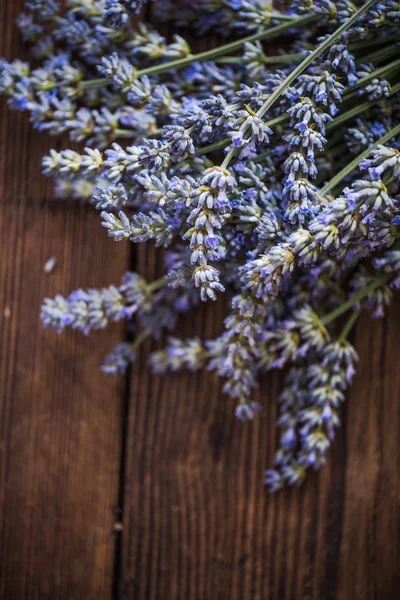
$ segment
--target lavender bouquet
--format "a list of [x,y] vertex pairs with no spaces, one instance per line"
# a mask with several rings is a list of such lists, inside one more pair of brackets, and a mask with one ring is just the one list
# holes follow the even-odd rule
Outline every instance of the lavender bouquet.
[[[210,340],[168,338],[166,348],[151,355],[151,367],[158,373],[185,368],[213,370],[225,380],[224,391],[237,401],[236,417],[250,421],[261,407],[251,399],[259,376],[269,370],[285,368],[285,385],[279,399],[281,436],[274,467],[265,474],[270,491],[302,482],[308,469],[318,469],[323,463],[339,422],[339,408],[354,372],[357,355],[347,336],[364,308],[381,317],[400,281],[400,64],[399,53],[400,1],[301,0],[199,0],[197,4],[160,0],[151,7],[161,27],[177,31],[167,39],[141,18],[149,9],[142,0],[68,0],[65,10],[55,0],[31,0],[17,22],[24,38],[31,45],[34,67],[18,60],[0,63],[0,90],[9,98],[10,108],[29,111],[34,127],[56,135],[68,133],[71,140],[83,144],[82,150],[53,151],[43,159],[43,173],[54,179],[57,196],[71,196],[92,203],[110,237],[119,242],[150,242],[163,249],[165,275],[156,281],[146,282],[145,273],[126,272],[122,282],[103,289],[82,289],[44,301],[41,315],[44,325],[60,332],[69,327],[87,333],[123,319],[135,322],[135,342],[117,345],[101,367],[107,373],[124,373],[135,357],[136,348],[149,336],[157,338],[174,328],[180,314],[225,292],[230,308],[221,336]],[[223,44],[196,54],[179,32],[189,29],[194,33],[215,32]]]

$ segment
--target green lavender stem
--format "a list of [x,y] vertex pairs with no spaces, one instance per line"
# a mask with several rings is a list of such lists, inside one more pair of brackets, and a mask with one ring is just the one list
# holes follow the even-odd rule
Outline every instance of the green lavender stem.
[[229,144],[231,140],[231,138],[225,138],[217,142],[201,147],[196,150],[194,154],[197,155],[202,155],[210,153],[222,148],[223,148]]
[[357,116],[368,109],[381,99],[374,101],[367,101],[354,107],[343,113],[335,117],[333,121],[327,124],[326,129],[327,131]]
[[332,178],[320,191],[321,196],[324,196],[330,192],[349,174],[356,169],[362,159],[367,157],[372,151],[376,149],[378,145],[383,145],[393,138],[400,134],[400,124],[393,128],[364,151],[355,158]]
[[124,139],[122,138],[130,139],[134,133],[133,130],[117,129],[114,132],[115,137]]
[[[278,25],[264,30],[210,50],[205,51],[195,54],[191,54],[186,57],[163,63],[137,71],[137,78],[146,75],[153,75],[173,69],[181,69],[195,62],[201,62],[211,60],[226,55],[239,49],[247,42],[253,42],[259,40],[265,40],[277,36],[294,27],[302,27],[308,25],[316,21],[316,16],[312,15],[302,17],[288,20]],[[89,89],[97,87],[101,87],[109,83],[108,78],[100,78],[87,81],[82,81],[77,85],[82,89]]]
[[368,296],[372,292],[379,287],[388,281],[393,275],[392,273],[386,273],[379,276],[372,282],[367,286],[363,288],[338,307],[320,319],[321,324],[325,326],[333,321],[349,310],[359,302]]
[[168,278],[167,277],[163,277],[159,279],[158,279],[147,285],[147,289],[149,293],[153,293],[166,286],[168,282]]
[[358,310],[354,310],[348,319],[343,328],[338,339],[339,342],[345,341],[360,315],[361,313],[361,309],[356,309]]
[[283,21],[293,21],[297,19],[298,18],[294,15],[288,15],[281,13],[278,11],[272,11],[270,14],[271,19],[273,19]]
[[366,55],[364,55],[357,60],[357,64],[364,64],[375,63],[382,60],[389,58],[394,55],[398,55],[400,50],[400,46],[393,44],[388,47],[381,48],[378,50]]
[[[333,33],[325,40],[293,70],[272,94],[268,98],[257,112],[257,116],[261,119],[266,112],[268,111],[284,92],[314,61],[317,58],[321,55],[350,27],[377,1],[375,0],[369,0],[358,10]],[[222,163],[221,168],[226,169],[238,149],[232,146]]]
[[135,352],[144,341],[149,338],[151,334],[151,330],[147,329],[143,329],[138,335],[131,345],[131,349]]
[[349,49],[351,52],[363,49],[386,44],[389,42],[398,42],[399,38],[398,33],[392,35],[386,36],[380,36],[379,29],[377,31],[378,37],[372,39],[369,37],[358,42],[354,42],[349,45]]
[[[260,57],[260,61],[264,64],[279,64],[283,63],[296,61],[301,60],[305,56],[304,52],[299,53],[287,54]],[[216,63],[235,64],[242,64],[244,59],[240,56],[223,56],[225,57],[216,58],[215,61]]]
[[80,83],[76,86],[80,89],[85,90],[94,89],[108,85],[110,83],[108,79],[106,78],[96,78],[98,79],[94,79],[78,82]]

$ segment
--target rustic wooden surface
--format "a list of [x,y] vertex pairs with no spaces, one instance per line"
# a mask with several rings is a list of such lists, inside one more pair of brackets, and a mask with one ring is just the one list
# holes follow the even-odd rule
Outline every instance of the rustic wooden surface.
[[[225,398],[212,374],[150,376],[145,364],[150,346],[145,346],[127,381],[107,378],[97,369],[108,349],[126,334],[118,326],[88,338],[69,332],[60,337],[41,328],[38,315],[42,298],[83,286],[100,286],[118,280],[130,262],[128,246],[108,241],[96,215],[85,206],[53,200],[50,184],[40,175],[40,157],[55,143],[32,131],[26,116],[10,113],[2,101],[0,117],[0,349],[0,599],[122,600],[390,600],[400,597],[400,487],[399,478],[400,316],[394,304],[384,322],[363,318],[354,335],[361,362],[343,413],[344,422],[323,472],[310,476],[303,488],[268,496],[262,486],[263,469],[271,464],[276,444],[275,403],[279,382],[265,380],[258,395],[266,410],[252,424],[244,425],[233,420],[233,404]],[[1,55],[20,56],[23,51],[12,24],[23,2],[0,0]],[[184,320],[180,330],[183,335],[212,335],[220,330],[223,307],[218,303]],[[160,269],[153,251],[140,250],[134,260],[138,269],[154,274]],[[58,259],[54,272],[46,276],[42,266],[51,255]],[[119,521],[123,532],[113,531]]]

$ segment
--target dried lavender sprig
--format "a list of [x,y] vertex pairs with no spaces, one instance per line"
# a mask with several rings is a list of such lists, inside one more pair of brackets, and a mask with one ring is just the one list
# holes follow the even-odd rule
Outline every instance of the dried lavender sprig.
[[[297,27],[304,27],[316,21],[315,16],[305,16],[289,20],[281,24],[218,47],[213,49],[194,54],[183,58],[163,63],[139,70],[135,73],[137,78],[144,76],[159,74],[166,71],[185,68],[195,62],[202,62],[212,60],[216,58],[239,49],[246,43],[250,43],[259,40],[265,40],[277,36],[290,29],[295,25]],[[89,89],[103,86],[109,83],[107,77],[80,82],[79,87],[83,89]]]
[[128,368],[135,360],[137,351],[142,344],[150,337],[152,333],[150,329],[144,329],[135,338],[134,342],[118,344],[114,349],[112,353],[107,356],[101,368],[102,371],[107,374],[125,374]]

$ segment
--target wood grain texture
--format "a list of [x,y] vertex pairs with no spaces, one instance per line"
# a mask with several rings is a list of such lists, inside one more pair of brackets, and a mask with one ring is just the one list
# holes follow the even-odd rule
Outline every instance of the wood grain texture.
[[[266,407],[254,423],[242,424],[233,419],[233,403],[225,398],[214,374],[178,374],[154,378],[146,368],[150,343],[144,347],[130,375],[130,401],[125,402],[124,382],[103,376],[97,368],[110,347],[125,336],[119,327],[86,338],[70,332],[60,337],[42,329],[38,316],[42,298],[83,286],[102,286],[119,279],[129,262],[127,245],[107,241],[94,212],[80,205],[53,201],[50,184],[40,175],[39,159],[53,143],[46,136],[33,133],[26,117],[10,113],[3,101],[0,108],[0,350],[0,599],[127,600],[396,600],[400,590],[400,486],[399,482],[400,440],[399,302],[395,303],[384,321],[373,322],[365,315],[356,330],[355,339],[360,358],[358,373],[342,413],[344,423],[330,453],[326,469],[309,477],[302,488],[269,496],[262,485],[263,469],[271,465],[277,442],[276,399],[280,383],[277,378],[264,380],[256,398]],[[195,315],[182,320],[179,335],[210,337],[221,332],[224,306],[221,302],[198,309]],[[24,52],[12,24],[24,1],[0,0],[1,55],[20,56]],[[137,251],[137,269],[151,279],[160,274],[160,260],[150,248]],[[51,255],[57,258],[56,271],[45,276],[42,266]],[[121,543],[111,534],[115,519],[123,519]],[[114,513],[122,487],[123,515]]]
[[[40,306],[44,297],[68,292],[80,286],[102,286],[119,279],[127,266],[127,246],[109,243],[93,210],[75,203],[52,200],[51,186],[41,174],[40,159],[56,141],[33,132],[26,115],[11,113],[2,101],[0,111],[0,257],[0,516],[0,599],[110,600],[112,593],[115,538],[113,534],[114,510],[118,500],[123,382],[101,375],[99,367],[106,353],[124,334],[119,327],[87,339],[70,331],[62,336],[43,330],[39,318]],[[20,56],[22,51],[13,22],[23,3],[1,0],[0,5],[1,55]],[[42,267],[51,255],[58,259],[54,272],[46,275]]]

